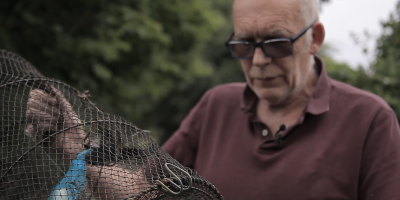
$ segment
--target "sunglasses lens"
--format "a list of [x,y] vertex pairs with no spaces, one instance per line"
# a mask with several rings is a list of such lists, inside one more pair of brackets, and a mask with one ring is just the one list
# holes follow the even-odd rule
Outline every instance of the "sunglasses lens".
[[[275,41],[270,41],[263,44],[263,50],[267,57],[276,58],[280,58],[288,56],[292,54],[292,42],[289,40],[277,40]],[[252,58],[254,53],[254,45],[249,43],[229,43],[228,46],[230,52],[233,57],[240,59],[245,59]]]
[[280,58],[291,55],[292,53],[292,44],[290,40],[282,40],[278,41],[273,41],[266,43],[263,44],[263,46],[264,52],[269,56],[267,57],[276,58]]
[[236,58],[241,59],[251,58],[253,55],[254,49],[253,44],[239,43],[232,43],[234,44],[229,44],[229,49],[232,56]]

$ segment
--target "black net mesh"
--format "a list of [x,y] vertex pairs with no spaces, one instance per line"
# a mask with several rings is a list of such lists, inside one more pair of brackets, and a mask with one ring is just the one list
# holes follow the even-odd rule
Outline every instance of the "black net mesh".
[[149,136],[146,132],[121,118],[102,111],[87,99],[87,93],[83,93],[64,83],[43,76],[29,63],[19,56],[0,49],[0,163],[1,167],[0,180],[0,199],[46,199],[50,200],[75,199],[223,199],[216,188],[189,168],[185,168],[160,148]]

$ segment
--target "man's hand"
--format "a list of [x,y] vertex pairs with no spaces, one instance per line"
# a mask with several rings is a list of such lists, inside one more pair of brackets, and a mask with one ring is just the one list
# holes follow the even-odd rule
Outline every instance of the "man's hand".
[[105,166],[87,165],[88,193],[92,193],[93,197],[100,199],[123,199],[138,193],[149,186],[146,182],[142,170],[140,169],[136,171],[131,169],[126,169],[121,166]]
[[[83,128],[82,122],[74,111],[72,106],[61,92],[55,88],[47,85],[45,89],[34,89],[30,92],[28,101],[26,114],[27,118],[27,125],[24,133],[29,137],[36,138],[35,141],[38,142],[45,139],[42,145],[48,147],[52,153],[62,154],[64,160],[72,160],[76,159],[78,154],[85,150],[84,145],[89,145],[89,139]],[[117,199],[126,198],[140,191],[148,186],[145,180],[142,170],[135,171],[118,166],[87,165],[87,174],[88,186],[86,192],[99,199]]]
[[[55,88],[47,85],[44,90],[38,89],[34,89],[30,92],[28,101],[26,114],[27,118],[27,125],[24,133],[29,137],[36,138],[36,142],[46,139],[43,144],[43,146],[48,146],[52,152],[63,155],[66,160],[70,160],[75,159],[78,153],[84,151],[84,144],[88,143],[85,131],[84,133],[82,122],[74,111],[71,105],[61,92]],[[49,137],[56,132],[56,135]]]

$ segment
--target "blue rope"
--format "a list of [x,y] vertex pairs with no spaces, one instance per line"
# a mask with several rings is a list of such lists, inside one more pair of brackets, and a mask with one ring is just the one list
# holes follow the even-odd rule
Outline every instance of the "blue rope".
[[58,183],[50,194],[50,197],[46,200],[77,200],[80,193],[85,191],[87,187],[86,173],[87,169],[85,161],[85,156],[88,156],[94,149],[88,149],[78,154],[77,158],[73,160],[70,166],[68,171],[63,179]]

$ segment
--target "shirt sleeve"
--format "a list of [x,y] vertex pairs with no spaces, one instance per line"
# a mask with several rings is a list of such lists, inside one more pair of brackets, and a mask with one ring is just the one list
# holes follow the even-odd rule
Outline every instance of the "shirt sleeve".
[[379,111],[371,125],[366,139],[364,145],[360,170],[359,191],[359,200],[391,200],[400,199],[400,134],[398,122],[393,111],[384,109],[384,110]]
[[165,143],[162,148],[175,159],[183,165],[187,167],[194,168],[196,160],[198,146],[199,140],[199,135],[201,132],[201,128],[202,120],[205,116],[205,112],[208,97],[207,92],[190,112],[187,117],[183,120],[179,128]]

